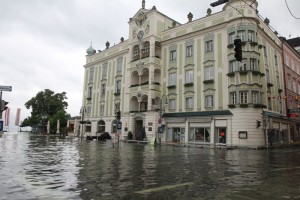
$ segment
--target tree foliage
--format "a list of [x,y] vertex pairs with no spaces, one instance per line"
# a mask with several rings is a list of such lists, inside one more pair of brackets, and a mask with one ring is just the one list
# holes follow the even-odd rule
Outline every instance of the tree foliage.
[[71,116],[65,112],[68,106],[68,103],[66,102],[67,96],[66,97],[66,92],[59,93],[55,93],[48,89],[43,90],[45,91],[41,91],[37,93],[35,97],[33,97],[28,101],[24,104],[27,109],[31,109],[31,116],[28,117],[23,121],[21,126],[34,126],[47,123],[48,119],[50,121],[50,125],[52,129],[56,129],[56,125],[58,118],[60,121],[61,127],[66,127],[68,118]]

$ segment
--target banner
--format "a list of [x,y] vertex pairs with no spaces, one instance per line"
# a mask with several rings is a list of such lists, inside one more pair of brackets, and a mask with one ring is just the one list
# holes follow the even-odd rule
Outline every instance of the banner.
[[8,107],[5,111],[4,126],[4,127],[8,127],[10,122],[9,119],[10,121],[10,108]]
[[19,126],[20,118],[20,113],[21,109],[19,108],[17,108],[17,111],[15,121],[15,126]]

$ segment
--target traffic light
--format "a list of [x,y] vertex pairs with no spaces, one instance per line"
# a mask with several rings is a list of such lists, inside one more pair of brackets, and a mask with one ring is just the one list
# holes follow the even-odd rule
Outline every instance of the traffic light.
[[237,61],[242,61],[242,44],[241,39],[237,38],[234,40],[235,49],[234,47],[235,55],[235,57]]
[[6,110],[8,107],[6,106],[9,102],[4,101],[4,100],[1,101],[0,110],[1,112]]
[[121,111],[117,111],[116,114],[116,119],[120,120],[121,118]]
[[261,125],[261,121],[258,121],[257,119],[256,123],[257,121],[256,126],[258,129]]
[[219,0],[210,4],[213,8],[214,7],[228,2],[230,0]]

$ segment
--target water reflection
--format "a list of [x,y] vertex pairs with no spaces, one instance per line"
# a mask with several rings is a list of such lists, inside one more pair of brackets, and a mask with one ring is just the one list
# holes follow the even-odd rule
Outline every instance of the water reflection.
[[39,136],[26,133],[5,133],[0,140],[0,199],[112,199],[290,199],[300,198],[300,162],[298,158],[300,154],[300,149],[254,150],[232,150],[216,149],[182,148],[169,146],[155,147],[147,145],[122,143],[119,147],[112,148],[111,143],[102,143],[95,141],[82,141],[74,139],[63,139],[52,136]]

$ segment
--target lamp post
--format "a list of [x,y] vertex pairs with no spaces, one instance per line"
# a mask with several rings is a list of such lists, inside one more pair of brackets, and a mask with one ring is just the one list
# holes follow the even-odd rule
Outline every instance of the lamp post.
[[[163,115],[162,111],[163,107],[162,102],[163,102],[163,98],[166,97],[165,105],[167,106],[168,104],[168,99],[167,94],[166,96],[165,94],[161,96],[160,101],[160,114],[158,122],[159,126],[158,125],[158,130],[160,130],[156,133],[159,133],[159,132],[162,133],[162,129],[161,125],[162,121],[162,113]],[[159,139],[158,143],[160,143],[160,139],[159,134],[157,136],[158,141]],[[165,111],[165,107],[164,105],[164,109]]]
[[81,132],[80,136],[82,139],[83,135],[84,127],[83,127],[86,122],[84,120],[84,116],[86,109],[83,105],[80,110],[81,116],[81,122],[80,120],[81,128]]
[[46,118],[47,120],[48,116],[46,114],[42,114],[41,118],[42,120],[41,119],[42,123],[42,133],[44,133],[44,122]]

